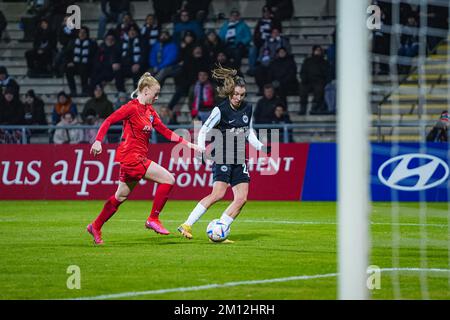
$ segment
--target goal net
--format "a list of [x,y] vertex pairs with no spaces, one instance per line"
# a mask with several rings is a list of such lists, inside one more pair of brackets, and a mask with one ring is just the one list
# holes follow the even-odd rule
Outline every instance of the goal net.
[[450,3],[445,0],[409,0],[359,1],[339,0],[337,13],[338,33],[338,155],[339,162],[338,207],[339,266],[338,293],[340,299],[450,299],[450,192],[449,165],[450,161],[448,103],[450,99],[450,38],[449,27]]

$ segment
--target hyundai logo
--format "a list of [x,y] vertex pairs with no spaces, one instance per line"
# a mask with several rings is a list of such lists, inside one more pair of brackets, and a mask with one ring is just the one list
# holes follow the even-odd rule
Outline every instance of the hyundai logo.
[[[378,177],[381,182],[387,186],[394,189],[404,191],[423,191],[437,186],[443,183],[449,176],[449,168],[446,162],[437,157],[425,154],[405,154],[390,159],[382,164],[378,171]],[[390,165],[390,170],[385,169]]]

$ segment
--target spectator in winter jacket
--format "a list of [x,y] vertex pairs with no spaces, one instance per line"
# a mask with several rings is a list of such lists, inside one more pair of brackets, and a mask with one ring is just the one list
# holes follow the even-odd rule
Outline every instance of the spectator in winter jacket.
[[247,53],[249,49],[252,38],[251,31],[249,27],[241,18],[239,11],[235,9],[233,9],[230,14],[229,20],[225,22],[222,26],[219,31],[219,36],[224,43],[228,54],[232,59],[238,69],[240,69],[242,59]]
[[291,52],[291,48],[290,43],[288,38],[281,35],[279,29],[276,27],[274,27],[271,32],[270,36],[266,39],[264,43],[261,47],[259,57],[258,55],[256,66],[254,70],[255,80],[258,86],[260,93],[264,85],[270,81],[269,77],[270,65],[277,57],[277,50],[282,47],[286,49],[288,56]]
[[[25,123],[24,118],[24,107],[15,91],[12,87],[7,87],[4,93],[0,97],[0,125],[19,125]],[[22,130],[0,130],[0,143],[7,143],[14,144],[21,143],[22,139]]]
[[7,27],[7,21],[2,11],[0,9],[0,42],[2,41],[3,35]]
[[[86,125],[94,126],[91,128],[84,129],[84,141],[90,144],[94,143],[95,142],[98,130],[98,126],[104,121],[93,115],[88,115],[84,123]],[[108,135],[104,137],[102,143],[109,143],[108,139],[111,134],[112,133],[108,133]],[[113,141],[116,142],[118,141]]]
[[39,27],[34,38],[33,45],[33,49],[29,50],[25,52],[25,56],[27,61],[28,73],[29,77],[33,77],[45,75],[50,75],[52,70],[52,61],[55,49],[56,49],[56,37],[51,30],[48,20],[44,19],[39,23]]
[[148,14],[146,18],[145,22],[140,31],[142,39],[147,42],[147,44],[150,48],[158,41],[161,30],[161,26],[154,14]]
[[281,22],[274,18],[273,13],[270,7],[264,6],[262,10],[262,18],[259,19],[255,27],[253,35],[253,41],[255,46],[259,49],[264,43],[271,35],[273,30],[277,29],[280,34],[282,31],[282,27]]
[[52,114],[52,123],[55,125],[59,122],[61,121],[61,116],[69,112],[73,115],[76,116],[78,115],[78,112],[76,104],[72,102],[72,101],[71,97],[67,95],[64,91],[62,91],[58,93],[57,98],[57,102],[54,107]]
[[[291,124],[292,122],[286,110],[286,107],[282,104],[276,104],[271,117],[268,123],[280,125],[285,124]],[[284,130],[280,128],[280,133],[279,131],[280,136],[280,140],[287,143],[293,142],[293,138],[292,136],[293,134],[292,129],[288,129],[287,141],[284,140]]]
[[19,125],[25,123],[24,118],[24,106],[20,100],[14,89],[12,87],[8,87],[0,98],[0,124],[7,125]]
[[18,83],[9,75],[6,67],[2,66],[0,66],[0,95],[4,93],[5,89],[9,87],[13,89],[14,93],[18,96],[20,91],[20,87]]
[[191,115],[193,119],[198,118],[202,123],[206,121],[215,105],[215,89],[212,83],[209,79],[209,74],[208,70],[202,70],[198,72],[198,79],[196,83],[190,88],[189,97],[189,106],[191,111]]
[[437,122],[427,136],[426,140],[429,142],[449,142],[449,127],[450,125],[448,111],[443,111],[441,114],[439,121]]
[[266,0],[266,5],[271,8],[275,18],[281,21],[287,20],[292,18],[294,11],[293,1],[291,0]]
[[275,95],[275,91],[272,84],[266,84],[264,87],[264,93],[262,98],[258,100],[254,113],[254,119],[255,123],[260,124],[266,124],[271,123],[271,119],[274,112],[274,109],[277,104],[281,104],[283,101],[279,97]]
[[[142,40],[145,48],[144,57],[149,57],[152,47],[158,40],[160,35],[161,30],[161,26],[154,14],[149,14],[146,18],[145,22],[140,31]],[[145,65],[145,69],[149,68],[148,67],[148,59],[146,58],[144,59]]]
[[203,46],[205,50],[205,54],[208,58],[209,61],[214,61],[216,57],[219,52],[224,52],[225,48],[224,45],[215,30],[211,29],[206,32],[206,37],[203,43]]
[[133,24],[129,27],[127,35],[123,39],[121,43],[121,61],[120,70],[116,74],[116,86],[118,91],[126,91],[125,86],[125,78],[132,78],[133,80],[134,87],[136,87],[139,79],[143,72],[144,62],[145,58],[144,54],[145,50],[144,45],[140,37],[139,28],[136,24]]
[[177,72],[178,68],[177,62],[178,58],[178,47],[176,43],[172,40],[169,31],[165,30],[161,32],[159,40],[152,48],[149,59],[149,63],[152,73],[162,86],[164,82],[167,77],[172,76]]
[[[84,132],[82,129],[78,129],[74,128],[66,129],[60,128],[62,129],[56,129],[54,133],[53,140],[54,144],[65,144],[69,143],[72,144],[76,144],[80,143],[84,141]],[[61,117],[61,121],[56,125],[59,127],[63,126],[67,126],[80,125],[76,118],[75,115],[69,112],[67,112]]]
[[47,122],[44,107],[44,103],[41,98],[36,97],[34,90],[30,89],[25,95],[24,114],[24,123],[28,125],[47,125]]
[[178,59],[178,65],[181,67],[187,59],[189,59],[192,54],[192,50],[195,48],[193,47],[199,44],[196,41],[196,36],[193,32],[189,31],[186,31],[179,46]]
[[271,63],[269,69],[269,80],[273,85],[277,94],[285,101],[288,95],[298,95],[299,89],[299,83],[297,77],[297,66],[294,59],[292,55],[289,55],[287,51],[284,47],[277,48],[277,55],[275,59]]
[[58,28],[63,22],[64,18],[67,14],[67,8],[70,6],[75,4],[76,0],[43,0],[45,1],[40,0],[35,2],[43,3],[43,5],[37,14],[40,20],[43,17],[48,17],[50,26],[53,33],[57,33],[56,32]]
[[98,84],[94,90],[93,97],[86,102],[85,106],[81,115],[83,121],[86,121],[87,117],[91,115],[99,119],[106,119],[109,115],[113,113],[113,106],[112,102],[108,100],[107,96],[105,94],[102,86]]
[[198,40],[202,40],[204,33],[203,29],[199,23],[195,20],[190,20],[189,12],[186,10],[182,10],[179,17],[179,21],[176,22],[174,26],[173,39],[175,43],[179,44],[184,35],[185,31],[189,31],[193,32]]
[[324,89],[326,85],[331,79],[331,75],[329,63],[325,60],[322,48],[319,46],[314,46],[312,56],[305,59],[300,72],[301,83],[300,90],[300,98],[301,102],[300,114],[302,115],[306,114],[306,110],[308,102],[308,96],[312,91],[314,95],[314,100],[311,114],[318,114],[325,113],[326,111],[324,103]]
[[[406,25],[402,27],[404,31],[401,35],[400,40],[400,47],[398,50],[398,55],[412,58],[416,56],[419,52],[419,38],[418,25],[417,21],[414,16],[410,16]],[[398,72],[402,74],[408,74],[411,68],[410,64],[399,64],[398,68],[399,68]]]
[[198,75],[199,71],[208,69],[209,62],[205,56],[202,48],[199,44],[192,49],[192,51],[183,63],[180,71],[175,77],[176,90],[169,104],[169,108],[172,110],[176,105],[180,99],[180,98],[188,95],[189,89],[197,80]]
[[121,22],[124,15],[125,14],[130,11],[130,0],[101,0],[101,14],[99,18],[99,22],[98,29],[97,39],[101,39],[105,36],[106,26],[108,22],[113,22],[117,24]]
[[69,19],[70,15],[66,15],[64,18],[63,22],[59,27],[57,31],[57,41],[58,43],[63,49],[68,47],[67,46],[77,37],[77,30],[74,28],[69,27]]
[[80,75],[82,90],[81,96],[89,96],[89,81],[97,48],[97,43],[89,37],[89,28],[83,25],[78,32],[78,37],[72,41],[69,47],[68,52],[66,70],[66,75],[71,95],[76,97],[77,91],[75,80],[75,75]]
[[202,26],[204,22],[208,16],[210,3],[213,1],[211,0],[184,0],[181,2],[181,6],[178,12],[180,12],[183,10],[187,10],[191,19],[198,21]]
[[62,24],[57,31],[57,41],[60,48],[57,48],[57,52],[55,56],[54,63],[54,70],[57,77],[63,77],[65,67],[67,63],[66,59],[68,55],[68,51],[72,42],[77,38],[77,30],[68,26],[69,19],[69,15],[65,16]]
[[[99,84],[103,84],[112,80],[116,77],[118,72],[120,72],[121,64],[121,48],[117,43],[113,31],[107,33],[103,42],[99,47],[95,56],[93,66],[93,70],[91,78],[90,87],[90,92],[93,92],[95,86]],[[117,82],[116,87],[117,89]]]
[[256,61],[261,51],[261,48],[269,37],[271,36],[272,30],[277,29],[280,33],[282,29],[281,22],[274,18],[271,8],[265,5],[262,10],[262,18],[259,19],[255,27],[253,35],[253,45],[250,49],[249,56],[249,66],[250,68],[248,74],[251,75],[254,73],[254,69],[256,65]]
[[163,24],[174,21],[174,17],[176,13],[178,8],[180,8],[182,1],[183,0],[153,0],[153,8],[156,16],[158,20],[161,24]]
[[293,122],[290,119],[289,115],[286,110],[286,107],[281,103],[276,103],[271,116],[269,120],[269,123],[276,124],[289,124]]
[[121,23],[118,24],[115,31],[116,33],[116,38],[122,40],[127,36],[128,32],[129,29],[131,25],[135,24],[135,22],[131,14],[129,13],[127,13],[122,16],[122,20]]
[[265,48],[269,50],[271,60],[275,59],[277,54],[277,50],[282,47],[286,50],[288,55],[292,54],[292,52],[290,42],[288,37],[282,35],[279,28],[278,27],[274,27],[271,31],[270,36],[267,37],[264,42],[261,49]]
[[115,111],[121,107],[122,106],[129,102],[129,96],[124,92],[119,92],[116,94],[116,98],[113,105],[113,110]]

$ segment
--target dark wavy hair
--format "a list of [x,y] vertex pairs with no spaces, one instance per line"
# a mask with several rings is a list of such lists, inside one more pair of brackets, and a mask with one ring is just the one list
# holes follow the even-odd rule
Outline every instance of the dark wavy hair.
[[222,86],[218,86],[217,90],[220,97],[225,98],[231,96],[234,92],[235,86],[245,87],[246,84],[244,79],[237,75],[237,70],[233,69],[230,69],[223,67],[219,64],[212,72],[212,77],[218,81],[222,82]]

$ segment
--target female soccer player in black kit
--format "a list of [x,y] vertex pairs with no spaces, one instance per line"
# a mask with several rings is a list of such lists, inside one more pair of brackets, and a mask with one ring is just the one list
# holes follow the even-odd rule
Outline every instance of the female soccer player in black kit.
[[[234,198],[232,202],[222,214],[220,221],[229,227],[240,212],[247,200],[250,178],[246,163],[245,139],[257,150],[261,150],[266,153],[270,153],[269,147],[263,145],[256,136],[252,127],[252,105],[244,101],[246,90],[244,79],[238,76],[236,70],[220,67],[213,70],[213,78],[224,83],[218,90],[219,96],[226,98],[223,102],[213,109],[211,114],[202,127],[199,133],[198,144],[200,149],[205,150],[206,134],[214,128],[221,132],[217,132],[223,138],[214,140],[213,188],[211,193],[200,201],[183,224],[178,227],[179,232],[188,239],[192,239],[192,225],[215,203],[223,198],[229,185],[232,187]],[[233,139],[232,146],[226,141]],[[221,139],[223,146],[218,145]]]

